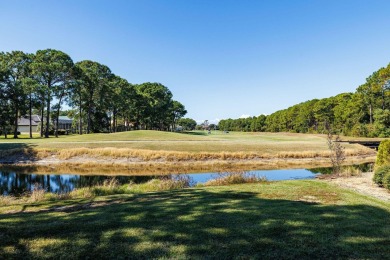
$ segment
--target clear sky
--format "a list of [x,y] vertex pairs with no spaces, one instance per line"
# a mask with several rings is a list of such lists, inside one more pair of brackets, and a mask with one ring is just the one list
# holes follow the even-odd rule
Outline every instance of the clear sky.
[[111,68],[112,72],[126,79],[131,83],[160,82],[172,91],[175,99],[184,104],[188,111],[187,116],[199,121],[238,117],[245,115],[267,114],[310,99],[328,97],[344,92],[353,92],[374,71],[390,63],[390,0],[238,0],[230,1],[206,0],[88,0],[8,0],[0,0],[0,51],[20,50],[28,52],[49,48],[61,50],[70,55],[75,62],[87,59],[99,62]]

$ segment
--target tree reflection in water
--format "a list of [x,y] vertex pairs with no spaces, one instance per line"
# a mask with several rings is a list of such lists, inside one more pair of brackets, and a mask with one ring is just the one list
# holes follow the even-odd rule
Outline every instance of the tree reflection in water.
[[115,178],[118,184],[137,183],[142,183],[147,181],[156,177],[156,176],[99,176],[72,175],[40,174],[26,174],[9,171],[3,169],[0,173],[0,194],[18,196],[30,191],[37,185],[48,192],[59,193],[64,193],[69,192],[76,188],[89,187],[102,184],[106,181]]

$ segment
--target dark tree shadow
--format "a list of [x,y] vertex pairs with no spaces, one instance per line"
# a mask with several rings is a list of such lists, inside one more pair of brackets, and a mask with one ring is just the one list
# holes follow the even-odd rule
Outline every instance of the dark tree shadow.
[[[47,212],[0,214],[0,258],[160,258],[238,258],[319,259],[390,259],[390,241],[389,212],[381,208],[367,205],[325,205],[298,201],[263,199],[258,197],[258,193],[227,191],[212,192],[202,189],[190,189],[181,191],[144,194],[144,195],[112,197],[112,201],[82,203],[60,208],[52,208]],[[47,242],[40,250],[32,250],[33,245]]]
[[207,132],[197,132],[187,131],[183,131],[181,132],[177,132],[179,133],[188,135],[203,136],[208,136]]
[[0,165],[5,164],[11,164],[27,162],[33,162],[37,160],[37,152],[32,148],[36,145],[31,144],[19,143],[0,143]]

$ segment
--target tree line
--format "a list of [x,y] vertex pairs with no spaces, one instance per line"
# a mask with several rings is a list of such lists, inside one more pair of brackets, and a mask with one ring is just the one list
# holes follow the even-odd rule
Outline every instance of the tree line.
[[108,66],[89,60],[85,60],[74,63],[70,56],[61,51],[52,49],[39,50],[34,54],[19,51],[5,52],[0,52],[0,131],[5,135],[12,133],[14,138],[18,138],[18,120],[22,115],[30,119],[30,137],[32,137],[31,119],[33,111],[38,112],[41,118],[40,132],[41,136],[48,137],[51,132],[58,136],[58,124],[61,109],[65,103],[73,109],[73,117],[77,123],[77,133],[116,132],[120,123],[125,130],[138,129],[171,130],[175,128],[179,119],[184,116],[187,112],[183,104],[172,99],[173,95],[167,87],[159,83],[131,84],[125,79],[113,73]]
[[367,78],[365,83],[359,86],[354,93],[343,93],[333,97],[321,99],[315,99],[304,102],[276,112],[266,116],[262,115],[255,117],[235,119],[227,119],[219,121],[219,129],[230,131],[252,131],[256,132],[260,131],[279,132],[314,133],[326,133],[328,129],[332,129],[334,133],[351,136],[370,137],[390,137],[390,64],[386,67],[380,68]]

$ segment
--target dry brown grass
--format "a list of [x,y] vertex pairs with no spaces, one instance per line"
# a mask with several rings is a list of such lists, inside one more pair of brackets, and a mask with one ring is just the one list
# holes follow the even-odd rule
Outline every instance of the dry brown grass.
[[[136,159],[144,161],[151,161],[162,160],[170,162],[177,161],[185,161],[194,160],[198,161],[213,160],[243,160],[262,159],[285,158],[292,158],[296,159],[307,158],[330,158],[330,151],[300,151],[294,152],[290,151],[284,152],[283,151],[275,154],[256,152],[221,152],[217,153],[213,152],[198,152],[198,153],[166,151],[144,150],[139,149],[117,148],[108,147],[106,148],[79,148],[55,150],[51,149],[37,149],[37,156],[40,158],[48,157],[53,155],[62,160],[67,160],[76,157],[84,156],[93,157],[100,157],[117,159],[119,158]],[[355,156],[372,155],[376,152],[366,149],[345,149],[346,156]]]
[[0,206],[6,206],[14,204],[16,200],[16,198],[10,195],[1,195],[0,198]]
[[215,178],[210,180],[205,183],[204,182],[204,186],[222,186],[235,184],[252,183],[256,183],[267,182],[266,178],[264,177],[257,177],[257,176],[253,174],[249,174],[248,172],[240,171],[238,172],[231,172],[221,173]]
[[40,185],[36,183],[34,186],[33,190],[31,192],[28,197],[30,202],[37,202],[42,201],[45,197],[45,189],[43,189]]
[[[215,160],[197,161],[193,160],[185,161],[162,161],[136,162],[117,160],[98,160],[95,158],[84,157],[83,160],[71,161],[59,161],[52,163],[46,163],[43,165],[32,164],[10,165],[3,166],[4,169],[17,171],[23,173],[36,173],[44,174],[48,173],[67,174],[96,175],[150,175],[180,173],[207,172],[234,171],[243,171],[267,169],[296,168],[306,168],[327,167],[331,166],[329,158],[300,158],[302,159],[290,158],[256,159],[250,160]],[[358,164],[375,161],[375,156],[358,156],[354,157],[347,157],[345,164]]]

